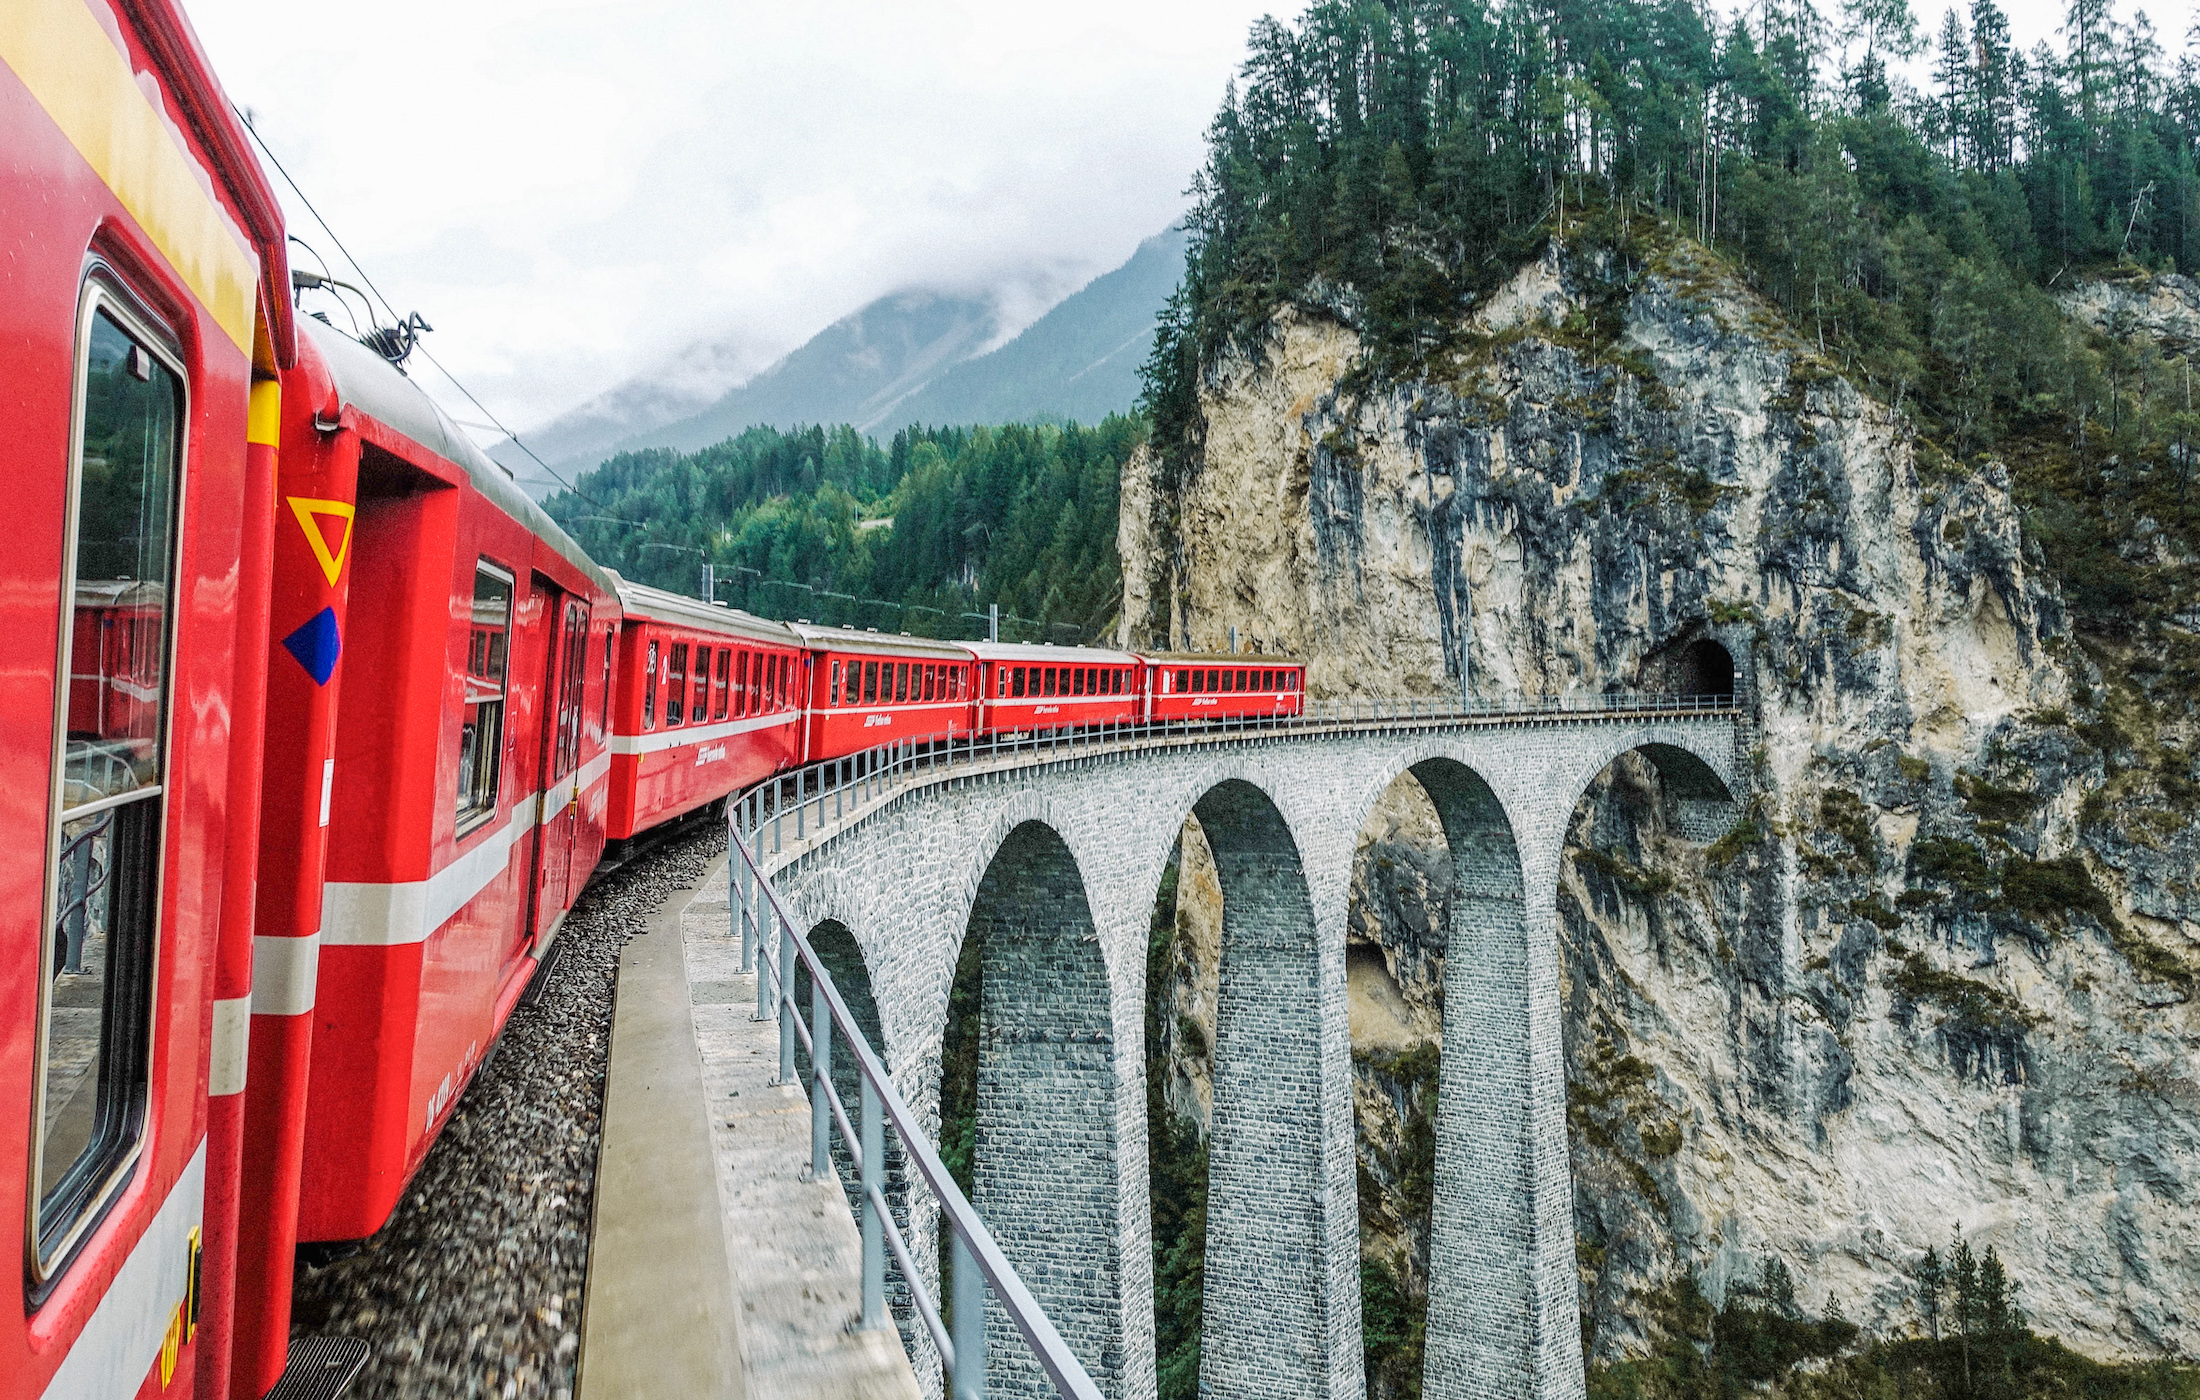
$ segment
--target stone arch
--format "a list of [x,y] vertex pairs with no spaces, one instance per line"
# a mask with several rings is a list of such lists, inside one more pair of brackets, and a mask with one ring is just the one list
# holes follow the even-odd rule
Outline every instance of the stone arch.
[[1276,803],[1250,780],[1228,776],[1207,789],[1192,806],[1214,860],[1222,895],[1222,946],[1214,1047],[1200,1390],[1215,1399],[1335,1396],[1340,1371],[1359,1376],[1356,1273],[1338,1267],[1336,1216],[1350,1220],[1349,1125],[1339,1139],[1335,1119],[1351,1122],[1342,1061],[1344,1042],[1341,995],[1325,995],[1325,981],[1341,981],[1341,947],[1335,978],[1325,978],[1321,943],[1300,848]]
[[[973,1204],[1047,1315],[1105,1393],[1123,1395],[1126,1343],[1118,1217],[1117,1065],[1110,980],[1081,870],[1061,834],[1041,820],[1027,819],[1013,827],[990,856],[972,900],[965,939],[976,940],[980,971]],[[989,1390],[1008,1396],[1052,1396],[1053,1390],[998,1301],[991,1301],[986,1322]]]
[[[1577,1343],[1572,1282],[1571,1200],[1562,1115],[1553,1130],[1547,1103],[1556,1026],[1539,1026],[1538,1000],[1556,1001],[1555,965],[1546,989],[1528,912],[1520,851],[1505,806],[1480,773],[1456,759],[1432,756],[1410,766],[1439,813],[1453,862],[1453,893],[1448,916],[1424,1389],[1431,1399],[1548,1394],[1552,1354]],[[1557,1223],[1564,1229],[1564,1273],[1555,1278],[1546,1236]]]
[[[1684,736],[1623,733],[1591,755],[1590,764],[1568,784],[1562,811],[1557,811],[1557,835],[1561,844],[1572,814],[1597,778],[1623,757],[1633,753],[1647,760],[1658,776],[1666,825],[1675,833],[1698,844],[1715,840],[1733,827],[1742,810],[1734,787],[1704,755],[1676,739]],[[1722,743],[1731,737],[1721,733]]]

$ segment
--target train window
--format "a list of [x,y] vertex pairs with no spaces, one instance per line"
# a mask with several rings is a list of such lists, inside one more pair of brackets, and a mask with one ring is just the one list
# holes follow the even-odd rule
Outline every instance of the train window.
[[[169,630],[184,403],[183,379],[152,337],[95,286],[87,297],[81,329],[79,421],[73,455],[69,586],[57,673],[66,679],[55,699],[61,765],[49,797],[45,937],[38,942],[42,964],[30,1222],[34,1279],[48,1278],[127,1174],[142,1136],[163,827]],[[101,655],[103,633],[129,648],[127,657]]]
[[843,667],[842,662],[836,659],[831,662],[830,671],[830,679],[826,697],[826,704],[836,706],[842,703],[842,683]]
[[782,710],[788,707],[792,686],[792,670],[789,658],[783,654],[773,658],[775,709]]
[[512,574],[486,561],[477,562],[462,710],[456,816],[459,835],[496,814],[500,775],[508,647],[514,588]]
[[935,664],[923,664],[922,669],[922,682],[921,693],[919,697],[921,701],[929,702],[935,699],[935,690],[937,683],[937,668]]
[[699,722],[707,718],[710,695],[709,686],[711,672],[712,652],[710,648],[698,648],[693,674],[693,688],[691,702],[691,717]]
[[654,729],[655,723],[659,644],[654,638],[647,644],[643,696],[643,725],[645,729]]
[[720,649],[717,656],[713,685],[713,719],[724,720],[728,716],[729,696],[729,679],[732,654],[729,649]]
[[680,643],[672,645],[666,672],[666,683],[664,707],[665,721],[668,727],[681,725],[684,721],[688,654],[688,644]]
[[613,669],[615,658],[616,628],[607,629],[604,657],[604,668],[600,723],[601,728],[607,735],[610,727],[609,714],[613,681]]
[[843,703],[852,706],[860,703],[860,687],[861,663],[851,661],[847,664],[843,695]]
[[866,706],[876,704],[878,697],[877,675],[878,663],[874,661],[867,661],[862,664],[863,677],[862,702]]

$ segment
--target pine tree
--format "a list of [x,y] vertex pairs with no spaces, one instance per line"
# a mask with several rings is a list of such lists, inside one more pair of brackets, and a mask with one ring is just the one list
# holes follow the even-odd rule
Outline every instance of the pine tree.
[[2069,0],[2061,33],[2065,36],[2067,57],[2064,68],[2077,100],[2080,113],[2088,129],[2095,129],[2102,106],[2112,87],[2115,60],[2115,34],[2112,13],[2112,0]]
[[1971,33],[1974,52],[1972,118],[1969,136],[1975,164],[1990,172],[2005,168],[2012,158],[2016,129],[2017,65],[2020,57],[2013,49],[2007,17],[1994,0],[1973,0],[1971,11]]
[[1920,1310],[1925,1320],[1929,1336],[1937,1342],[1940,1337],[1940,1324],[1942,1308],[1942,1294],[1947,1284],[1947,1271],[1935,1248],[1928,1246],[1923,1259],[1917,1267],[1915,1276]]
[[1938,40],[1934,76],[1939,98],[1935,109],[1936,126],[1946,144],[1946,156],[1951,164],[1962,165],[1963,139],[1971,111],[1971,62],[1970,43],[1961,18],[1951,7],[1945,12]]

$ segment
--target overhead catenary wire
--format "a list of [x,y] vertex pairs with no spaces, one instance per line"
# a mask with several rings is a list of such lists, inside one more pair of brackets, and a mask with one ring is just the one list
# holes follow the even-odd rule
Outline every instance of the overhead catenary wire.
[[[255,143],[358,275],[361,282],[381,304],[393,323],[402,325],[404,320],[304,191],[257,130],[248,113],[239,107],[235,112]],[[555,482],[582,499],[601,509],[610,508],[578,488],[555,470],[492,412],[422,345],[415,345],[419,351],[440,374],[487,418],[494,427],[538,465]]]

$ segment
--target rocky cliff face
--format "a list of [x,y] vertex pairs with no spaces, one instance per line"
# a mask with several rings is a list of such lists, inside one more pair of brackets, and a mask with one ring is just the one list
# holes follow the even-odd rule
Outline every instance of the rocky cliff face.
[[[1122,513],[1126,643],[1222,648],[1233,626],[1251,647],[1307,657],[1315,696],[1500,695],[1718,687],[1722,647],[1749,710],[1756,776],[1743,823],[1707,847],[1662,828],[1653,770],[1624,760],[1582,798],[1560,896],[1580,1278],[1593,1358],[1639,1353],[1654,1340],[1674,1285],[1693,1277],[1714,1302],[1770,1253],[1793,1269],[1802,1302],[1889,1334],[1916,1324],[1908,1269],[1954,1228],[2001,1251],[2034,1326],[2102,1359],[2200,1353],[2200,1047],[2197,733],[2161,689],[2162,659],[2074,636],[1997,462],[1953,463],[1854,387],[1709,253],[1679,244],[1644,255],[1553,252],[1480,307],[1468,348],[1435,371],[1402,381],[1365,372],[1350,297],[1321,291],[1275,317],[1258,352],[1227,359],[1205,382],[1203,447],[1173,473],[1145,455],[1126,469]],[[1442,840],[1409,777],[1363,839],[1351,958],[1367,1253],[1396,1262],[1420,1257],[1403,1167],[1417,1104],[1399,1058],[1434,1043],[1444,937]],[[2126,285],[2072,299],[2073,315],[2161,309],[2189,288]],[[2168,333],[2131,313],[2118,328]]]

